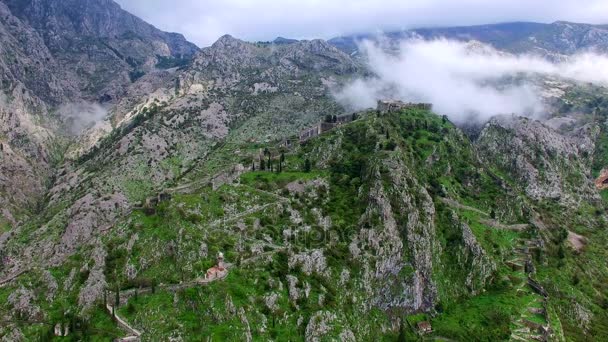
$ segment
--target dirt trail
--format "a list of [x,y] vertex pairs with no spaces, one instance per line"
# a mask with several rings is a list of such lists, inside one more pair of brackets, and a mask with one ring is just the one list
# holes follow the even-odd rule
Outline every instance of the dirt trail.
[[454,208],[472,211],[482,215],[485,216],[489,216],[487,213],[476,208],[464,205],[454,200],[447,198],[440,198],[441,201],[447,205]]

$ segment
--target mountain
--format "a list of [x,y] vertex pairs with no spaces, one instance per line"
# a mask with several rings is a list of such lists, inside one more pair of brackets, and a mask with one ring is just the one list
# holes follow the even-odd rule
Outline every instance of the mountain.
[[[567,138],[539,122],[515,117],[499,118],[487,124],[475,143],[446,119],[424,110],[406,110],[378,115],[375,111],[359,113],[358,118],[302,145],[287,147],[280,141],[258,144],[245,141],[216,146],[187,178],[136,204],[118,188],[102,193],[103,182],[117,184],[118,169],[104,166],[103,153],[81,171],[66,173],[58,184],[78,183],[78,174],[87,175],[86,187],[96,189],[95,193],[78,186],[65,191],[85,195],[63,213],[52,203],[48,212],[59,212],[40,229],[25,225],[3,244],[12,261],[4,264],[7,275],[25,273],[1,288],[9,315],[58,324],[75,319],[65,313],[65,305],[79,305],[96,320],[82,323],[72,336],[91,333],[103,339],[122,335],[105,317],[102,298],[113,304],[118,291],[121,307],[116,313],[143,332],[143,338],[188,338],[194,336],[221,336],[225,339],[287,335],[299,340],[320,338],[371,339],[386,325],[396,324],[383,335],[416,337],[407,325],[431,319],[436,334],[462,340],[474,335],[498,341],[514,336],[525,339],[583,339],[587,336],[601,336],[606,323],[604,298],[595,291],[608,277],[603,263],[605,234],[604,204],[589,181],[591,170],[577,136]],[[148,132],[140,137],[144,145],[131,142],[107,148],[134,156],[161,146],[159,155],[176,153]],[[230,271],[224,282],[195,283],[213,264],[218,252],[223,252]],[[47,333],[43,326],[27,331],[13,324],[5,331],[30,336]],[[154,162],[141,176],[161,172],[167,164]],[[156,115],[138,129],[153,131]],[[28,283],[32,278],[41,283],[35,293]],[[131,191],[144,191],[143,183],[134,183]],[[272,164],[282,172],[264,169]],[[68,198],[56,191],[54,198]]]
[[30,216],[44,195],[54,175],[53,165],[60,163],[62,151],[69,142],[64,133],[89,124],[88,115],[93,120],[100,120],[108,106],[120,100],[126,93],[127,88],[139,77],[177,61],[190,61],[199,49],[178,34],[163,32],[124,11],[115,2],[102,0],[80,1],[49,1],[45,0],[19,1],[0,1],[0,26],[2,43],[0,49],[0,78],[2,86],[0,117],[0,141],[9,157],[5,158],[0,168],[0,201],[6,221],[16,224],[22,217]]
[[[226,35],[210,46],[199,50],[179,35],[164,33],[125,12],[112,1],[1,1],[0,6],[0,206],[0,339],[10,341],[69,339],[199,340],[204,337],[225,340],[416,340],[426,331],[430,338],[457,340],[602,340],[608,331],[606,250],[606,190],[600,188],[608,163],[608,91],[602,86],[554,80],[537,80],[551,95],[551,117],[540,120],[511,116],[495,117],[468,134],[426,106],[392,103],[393,110],[346,111],[331,95],[343,85],[369,73],[363,62],[324,40],[287,40],[251,43]],[[485,35],[506,50],[540,28],[535,23],[524,26],[501,39],[495,33]],[[70,131],[74,119],[104,114],[81,131]],[[316,136],[300,141],[299,132],[304,129]]]
[[119,5],[109,0],[73,0],[63,1],[41,0],[6,0],[5,3],[14,16],[30,27],[41,37],[51,53],[64,70],[70,70],[70,80],[87,96],[100,103],[114,100],[121,96],[125,87],[142,74],[149,71],[162,61],[185,59],[191,58],[198,49],[194,44],[190,43],[180,34],[162,32],[149,24],[121,9]]
[[[591,50],[606,53],[608,49],[608,30],[606,26],[574,23],[559,21],[550,24],[519,22],[474,26],[438,28],[425,28],[391,32],[385,33],[389,40],[397,41],[407,38],[420,37],[426,39],[445,38],[466,41],[474,40],[491,45],[497,49],[513,53],[531,53],[556,59],[561,57]],[[357,51],[357,41],[373,38],[375,36],[368,34],[332,38],[329,43],[350,54]]]

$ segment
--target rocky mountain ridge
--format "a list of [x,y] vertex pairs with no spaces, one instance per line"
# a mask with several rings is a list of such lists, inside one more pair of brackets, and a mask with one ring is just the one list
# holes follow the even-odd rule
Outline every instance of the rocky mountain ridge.
[[[462,41],[479,41],[500,50],[518,54],[523,53],[538,55],[554,60],[560,60],[570,55],[583,52],[593,51],[603,53],[608,52],[608,29],[603,25],[595,25],[560,21],[548,24],[527,22],[518,22],[473,26],[437,28],[426,28],[389,32],[384,34],[385,38],[394,43],[404,39],[418,38],[429,39],[447,38]],[[329,43],[350,54],[358,51],[357,42],[366,39],[375,39],[374,35],[362,34],[335,38],[330,40]]]

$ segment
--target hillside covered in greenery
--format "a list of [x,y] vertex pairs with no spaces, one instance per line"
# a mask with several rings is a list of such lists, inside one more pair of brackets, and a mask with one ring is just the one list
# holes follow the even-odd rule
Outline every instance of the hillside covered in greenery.
[[[34,269],[0,290],[0,310],[14,313],[21,331],[29,338],[50,338],[56,323],[69,325],[74,333],[64,339],[106,340],[126,335],[103,305],[121,296],[114,313],[142,332],[142,340],[199,340],[202,335],[217,340],[378,340],[395,341],[423,339],[476,340],[584,340],[589,336],[599,337],[608,332],[606,254],[604,203],[600,199],[585,201],[577,207],[563,205],[559,200],[531,198],[516,172],[480,148],[445,118],[423,110],[412,109],[395,113],[365,112],[354,120],[302,145],[275,143],[252,145],[245,142],[218,146],[208,160],[223,160],[222,165],[211,163],[190,173],[187,181],[165,190],[159,200],[134,210],[102,237],[103,250],[79,250],[67,262],[47,271]],[[101,258],[106,283],[103,297],[83,312],[76,305],[80,288],[99,264],[95,259]],[[214,263],[219,252],[223,253],[230,269],[225,279],[204,285],[196,283]],[[508,128],[488,124],[478,141],[510,133]],[[420,335],[419,322],[430,322],[433,332]],[[197,176],[211,173],[226,176],[201,182]],[[558,152],[544,162],[557,165],[563,162]],[[581,245],[572,243],[574,234],[581,237]],[[575,186],[576,178],[565,178]]]

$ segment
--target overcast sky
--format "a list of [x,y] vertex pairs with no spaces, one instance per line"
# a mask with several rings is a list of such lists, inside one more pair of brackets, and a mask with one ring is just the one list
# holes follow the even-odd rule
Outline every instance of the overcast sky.
[[329,0],[124,0],[115,0],[124,8],[163,30],[182,33],[191,41],[202,47],[209,45],[225,33],[248,41],[271,40],[278,36],[301,39],[320,38],[330,38],[341,35],[364,32],[376,32],[399,29],[433,26],[470,25],[514,21],[527,21],[550,22],[561,20],[602,24],[608,24],[608,0]]

